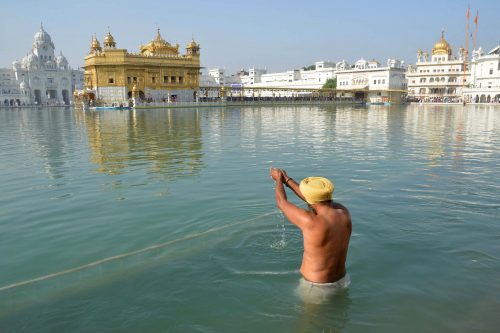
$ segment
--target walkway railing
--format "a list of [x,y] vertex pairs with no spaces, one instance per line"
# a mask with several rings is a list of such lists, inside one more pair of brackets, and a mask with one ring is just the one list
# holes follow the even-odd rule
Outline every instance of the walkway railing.
[[242,99],[234,98],[229,98],[223,102],[219,99],[201,101],[197,102],[144,102],[135,106],[135,108],[163,108],[196,107],[215,107],[238,106],[273,105],[304,105],[319,104],[323,105],[336,104],[349,104],[362,103],[362,101],[358,101],[350,98],[337,99],[315,98],[264,98],[256,99],[246,98]]

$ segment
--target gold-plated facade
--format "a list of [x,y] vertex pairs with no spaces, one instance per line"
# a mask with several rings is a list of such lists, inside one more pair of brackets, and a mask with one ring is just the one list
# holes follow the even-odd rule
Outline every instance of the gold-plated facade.
[[158,28],[156,37],[149,43],[140,47],[140,53],[130,53],[125,49],[117,48],[114,37],[108,32],[104,40],[103,49],[95,36],[93,37],[89,54],[85,57],[84,74],[85,87],[90,90],[95,91],[96,99],[105,103],[116,102],[122,102],[133,97],[132,90],[135,85],[139,99],[152,100],[165,100],[175,96],[177,101],[192,101],[195,97],[195,93],[199,88],[200,64],[200,47],[194,40],[187,44],[185,54],[179,54],[179,44],[174,46],[163,39]]

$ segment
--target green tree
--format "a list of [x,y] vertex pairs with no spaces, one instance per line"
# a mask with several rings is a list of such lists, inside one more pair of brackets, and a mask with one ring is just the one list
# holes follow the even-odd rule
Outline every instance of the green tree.
[[313,70],[317,69],[316,68],[316,65],[315,64],[305,67],[301,68],[306,71]]
[[331,79],[328,79],[326,83],[324,84],[322,88],[325,89],[336,89],[337,85],[337,79],[335,78]]

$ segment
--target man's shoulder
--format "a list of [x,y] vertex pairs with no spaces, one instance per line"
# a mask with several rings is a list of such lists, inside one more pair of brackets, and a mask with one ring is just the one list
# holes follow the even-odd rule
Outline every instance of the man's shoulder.
[[333,209],[342,213],[348,214],[349,216],[349,210],[345,206],[340,203],[332,201],[332,207]]

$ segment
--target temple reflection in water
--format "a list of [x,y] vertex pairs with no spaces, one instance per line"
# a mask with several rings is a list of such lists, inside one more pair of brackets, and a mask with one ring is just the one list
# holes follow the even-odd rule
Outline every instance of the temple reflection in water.
[[202,163],[202,144],[201,131],[198,111],[194,109],[188,110],[149,110],[145,112],[137,111],[90,113],[79,112],[77,117],[80,122],[85,125],[91,152],[90,158],[92,162],[98,165],[96,171],[110,174],[130,173],[140,169],[148,173],[160,174],[168,178],[177,178],[181,175],[191,175],[198,172]]

